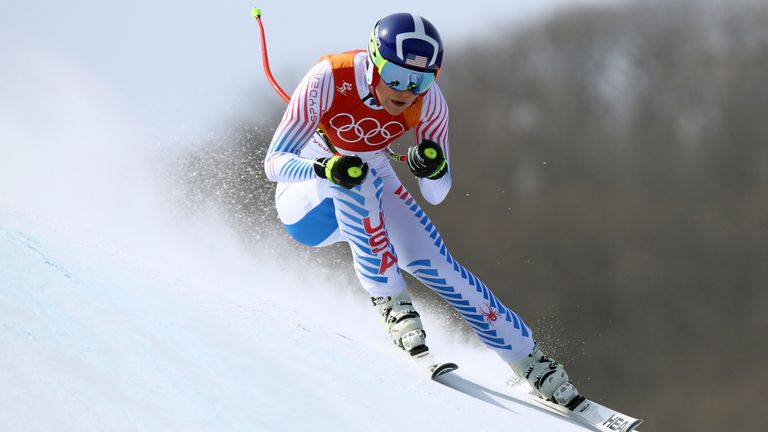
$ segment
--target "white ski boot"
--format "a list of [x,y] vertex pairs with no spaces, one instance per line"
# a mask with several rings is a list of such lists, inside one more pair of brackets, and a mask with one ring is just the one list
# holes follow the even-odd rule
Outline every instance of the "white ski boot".
[[516,375],[526,380],[544,399],[566,407],[571,410],[584,400],[576,388],[569,380],[568,375],[561,364],[556,362],[542,352],[536,344],[530,354],[516,363],[509,363]]
[[413,306],[411,298],[407,291],[403,290],[400,294],[390,297],[381,297],[371,298],[373,303],[377,308],[385,323],[394,343],[412,356],[417,356],[424,355],[428,352],[428,348],[425,343],[426,339],[426,335],[419,314]]

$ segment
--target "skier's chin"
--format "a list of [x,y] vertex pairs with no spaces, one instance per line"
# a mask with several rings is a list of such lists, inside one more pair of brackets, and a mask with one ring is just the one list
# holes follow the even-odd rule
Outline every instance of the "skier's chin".
[[408,108],[411,104],[411,102],[405,102],[389,99],[384,105],[385,110],[391,115],[395,116],[400,114]]

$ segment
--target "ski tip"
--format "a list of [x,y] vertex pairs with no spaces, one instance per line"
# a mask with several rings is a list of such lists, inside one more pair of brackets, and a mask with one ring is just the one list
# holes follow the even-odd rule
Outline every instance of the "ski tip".
[[450,363],[443,363],[435,365],[430,369],[432,373],[431,377],[433,380],[447,373],[454,371],[458,369],[458,365],[454,363],[448,362]]

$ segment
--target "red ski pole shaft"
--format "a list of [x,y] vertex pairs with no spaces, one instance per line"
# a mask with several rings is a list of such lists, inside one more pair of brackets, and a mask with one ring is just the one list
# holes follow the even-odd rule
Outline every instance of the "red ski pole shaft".
[[261,43],[262,58],[263,68],[270,84],[280,97],[287,103],[289,102],[290,98],[279,85],[272,74],[269,64],[265,34],[264,28],[261,19],[261,10],[257,8],[253,8],[251,14],[253,18],[255,18],[259,26]]

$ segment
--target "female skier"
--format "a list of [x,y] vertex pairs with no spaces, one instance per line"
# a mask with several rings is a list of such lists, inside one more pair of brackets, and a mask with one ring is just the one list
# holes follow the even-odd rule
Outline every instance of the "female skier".
[[517,375],[527,380],[547,400],[572,408],[582,400],[562,366],[544,354],[534,341],[531,331],[517,314],[503,305],[483,282],[458,263],[447,248],[435,226],[399,180],[390,164],[389,144],[412,128],[416,144],[407,150],[407,163],[417,179],[421,194],[431,205],[441,203],[451,187],[448,129],[448,106],[435,80],[440,72],[443,53],[442,41],[434,25],[420,16],[399,12],[380,19],[374,27],[366,49],[325,56],[307,73],[293,94],[264,159],[267,178],[277,183],[275,207],[289,235],[305,245],[320,247],[343,241],[350,245],[356,274],[380,313],[395,344],[415,357],[427,353],[426,339],[419,313],[415,310],[400,271],[404,270],[433,290],[457,310],[484,343],[500,355]]

